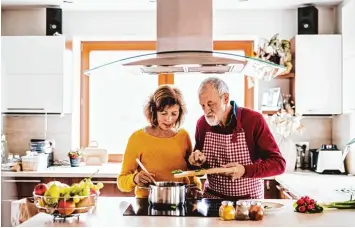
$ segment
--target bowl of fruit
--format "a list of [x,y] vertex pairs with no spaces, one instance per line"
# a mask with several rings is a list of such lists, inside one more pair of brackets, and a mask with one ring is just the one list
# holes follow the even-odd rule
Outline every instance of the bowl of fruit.
[[43,212],[48,214],[53,215],[53,219],[64,219],[70,217],[75,217],[79,218],[80,214],[88,213],[92,212],[95,207],[96,207],[97,199],[100,194],[100,189],[103,189],[103,185],[100,181],[96,184],[92,183],[91,178],[86,178],[79,182],[80,183],[75,183],[70,186],[66,184],[62,183],[58,181],[53,181],[46,184],[44,183],[37,184],[34,189],[33,194],[34,202],[39,212]]

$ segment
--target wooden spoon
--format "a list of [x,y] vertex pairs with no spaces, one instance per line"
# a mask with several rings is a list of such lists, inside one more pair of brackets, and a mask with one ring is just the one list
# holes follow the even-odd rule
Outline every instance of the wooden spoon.
[[[136,160],[136,161],[138,164],[142,169],[144,171],[149,175],[151,174],[148,172],[148,171],[140,161],[137,157]],[[153,180],[155,185],[158,186],[156,181],[155,181],[153,177],[152,178]]]
[[230,173],[238,171],[236,167],[230,167],[228,168],[218,168],[204,169],[197,171],[199,170],[193,171],[195,170],[189,171],[185,171],[181,173],[174,174],[174,178],[179,178],[191,176],[198,176],[208,174],[226,173]]

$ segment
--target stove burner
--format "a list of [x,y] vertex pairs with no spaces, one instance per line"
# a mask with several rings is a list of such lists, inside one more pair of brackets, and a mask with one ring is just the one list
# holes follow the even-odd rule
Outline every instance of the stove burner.
[[136,199],[136,202],[129,205],[123,214],[125,216],[178,216],[211,217],[219,217],[219,208],[221,204],[222,200],[218,199],[211,199],[191,200],[187,200],[186,204],[181,206],[165,205],[161,204],[157,205],[150,205],[147,199]]

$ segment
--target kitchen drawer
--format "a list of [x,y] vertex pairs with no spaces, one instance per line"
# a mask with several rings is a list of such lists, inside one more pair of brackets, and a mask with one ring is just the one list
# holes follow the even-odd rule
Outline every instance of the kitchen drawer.
[[296,195],[295,195],[285,188],[279,185],[276,186],[276,187],[279,191],[279,198],[282,199],[288,199],[293,200],[297,199]]

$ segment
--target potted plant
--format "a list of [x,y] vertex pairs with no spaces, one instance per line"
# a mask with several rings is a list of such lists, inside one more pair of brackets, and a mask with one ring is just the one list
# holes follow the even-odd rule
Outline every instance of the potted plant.
[[68,156],[70,160],[70,163],[71,167],[79,167],[82,156],[82,152],[78,149],[74,150],[73,150],[68,153]]

